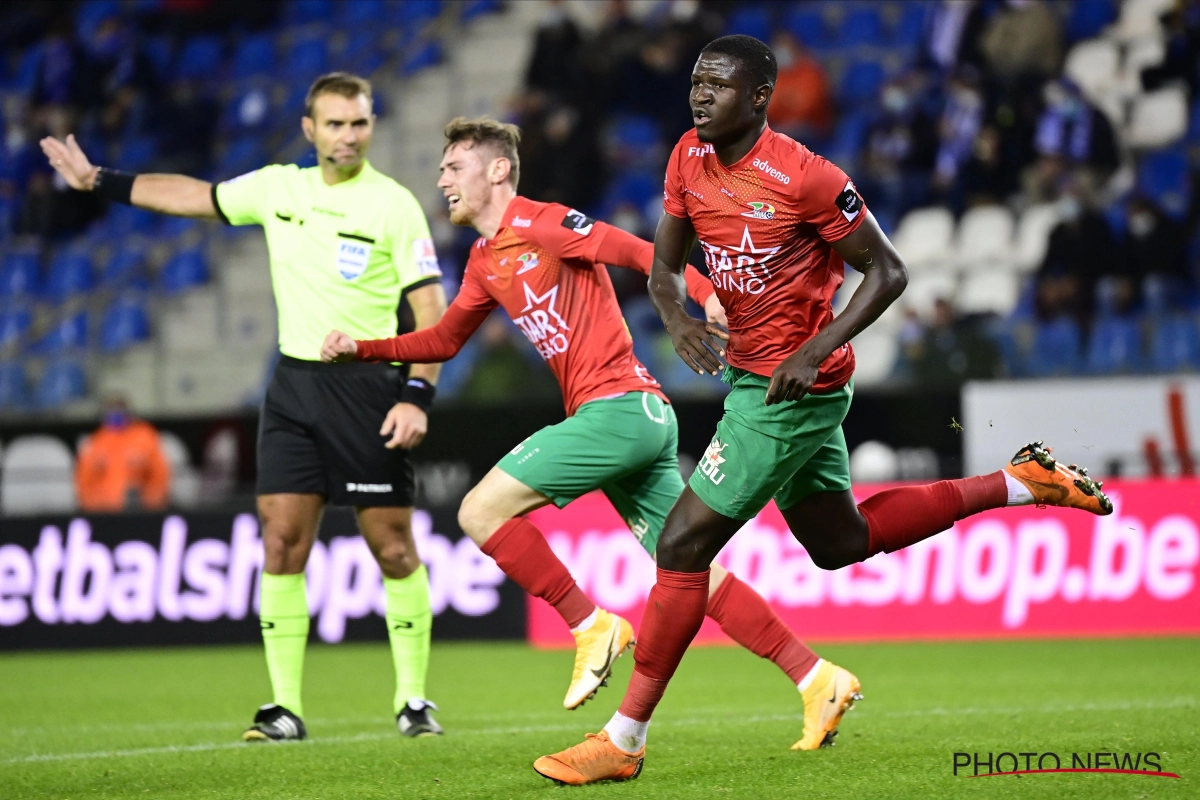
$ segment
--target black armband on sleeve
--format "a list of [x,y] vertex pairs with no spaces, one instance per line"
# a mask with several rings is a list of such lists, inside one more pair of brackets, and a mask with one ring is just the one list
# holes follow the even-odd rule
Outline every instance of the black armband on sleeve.
[[128,173],[100,167],[92,190],[98,195],[108,200],[125,204],[131,204],[131,196],[134,181],[138,175],[132,173]]
[[412,404],[427,412],[431,408],[436,392],[436,386],[426,380],[419,378],[409,377],[401,393],[400,402]]

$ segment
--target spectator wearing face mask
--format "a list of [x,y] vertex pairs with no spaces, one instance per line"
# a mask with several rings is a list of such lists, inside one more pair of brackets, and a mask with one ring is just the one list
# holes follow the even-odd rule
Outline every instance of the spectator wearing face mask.
[[910,209],[927,203],[930,173],[933,168],[938,147],[936,128],[933,119],[920,107],[912,81],[900,77],[886,84],[881,94],[882,112],[870,127],[866,140],[865,156],[860,174],[860,183],[864,196],[871,196],[876,214],[886,212],[890,218],[897,219]]
[[984,120],[985,102],[979,83],[978,75],[972,70],[963,68],[951,82],[938,127],[939,142],[934,171],[934,187],[953,201],[958,201],[956,183],[961,168],[971,155]]
[[102,425],[80,448],[75,475],[78,500],[83,511],[91,512],[115,512],[140,509],[159,510],[167,505],[171,469],[163,451],[157,430],[150,423],[133,418],[126,400],[118,395],[105,401]]
[[1051,232],[1046,254],[1037,274],[1035,303],[1038,316],[1046,321],[1067,314],[1075,317],[1085,323],[1090,315],[1095,280],[1098,275],[1110,274],[1120,268],[1121,257],[1107,222],[1101,215],[1086,204],[1081,191],[1076,187],[1070,187],[1058,202],[1060,222]]
[[1115,134],[1111,125],[1105,116],[1086,101],[1076,85],[1067,79],[1059,79],[1046,84],[1043,90],[1045,109],[1038,120],[1035,136],[1035,144],[1039,157],[1058,159],[1066,167],[1090,167],[1106,175],[1116,169],[1119,163]]
[[827,77],[823,68],[790,32],[779,32],[772,40],[771,47],[778,62],[778,75],[768,111],[768,120],[772,128],[802,142],[825,138],[829,135],[832,124],[832,101]]
[[1165,299],[1182,293],[1189,285],[1185,237],[1180,225],[1166,215],[1149,199],[1138,196],[1129,201],[1126,216],[1126,240],[1119,259],[1110,265],[1097,289],[1099,303],[1105,310],[1118,314],[1127,314],[1135,309],[1143,297],[1155,294]]

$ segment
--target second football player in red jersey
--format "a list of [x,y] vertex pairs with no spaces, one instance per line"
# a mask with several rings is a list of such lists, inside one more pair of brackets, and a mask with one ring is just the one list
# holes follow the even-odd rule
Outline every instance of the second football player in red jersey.
[[[440,363],[453,357],[494,308],[502,306],[544,358],[562,386],[568,419],[539,431],[505,456],[464,499],[459,516],[461,527],[521,588],[553,605],[576,636],[575,672],[563,704],[568,708],[578,707],[606,680],[616,657],[633,641],[630,623],[594,605],[576,584],[536,527],[520,515],[552,502],[561,507],[591,490],[602,489],[648,553],[653,555],[665,516],[684,488],[677,464],[677,429],[674,413],[659,385],[637,358],[604,264],[630,267],[648,274],[654,256],[650,243],[561,205],[535,202],[517,195],[519,130],[493,120],[459,120],[449,124],[439,186],[448,198],[453,223],[473,226],[483,235],[472,247],[460,291],[438,326],[391,339],[358,342],[333,331],[324,344],[322,358]],[[707,590],[706,610],[734,640],[774,662],[798,685],[821,662],[747,585],[714,565]],[[690,293],[712,320],[724,320],[710,283],[691,268],[684,275]],[[815,747],[821,742],[822,703],[805,703],[804,730],[798,747]]]
[[[666,521],[658,545],[658,581],[650,595],[635,656],[635,669],[621,707],[601,733],[563,752],[536,760],[535,769],[552,780],[574,784],[635,778],[641,771],[649,720],[704,616],[709,562],[744,523],[774,499],[794,535],[820,568],[839,569],[879,553],[898,550],[949,528],[957,520],[986,509],[1029,503],[1077,507],[1099,514],[1112,514],[1112,505],[1085,471],[1057,464],[1040,442],[1024,447],[1004,469],[988,475],[882,491],[858,505],[851,491],[846,446],[841,427],[852,397],[853,352],[849,342],[899,297],[907,282],[906,268],[844,172],[802,145],[767,128],[766,115],[777,71],[772,50],[755,38],[735,34],[706,45],[693,69],[690,101],[695,127],[679,141],[666,169],[664,213],[656,234],[650,293],[681,358],[698,372],[718,373],[725,355],[724,379],[731,387],[714,439]],[[729,345],[713,338],[716,328],[686,314],[681,270],[697,237],[704,251],[714,287],[728,315]],[[808,677],[807,693],[824,698],[818,744],[831,742],[843,713],[860,697],[857,677],[822,660]],[[832,296],[842,282],[845,263],[866,276],[839,317],[832,315]]]

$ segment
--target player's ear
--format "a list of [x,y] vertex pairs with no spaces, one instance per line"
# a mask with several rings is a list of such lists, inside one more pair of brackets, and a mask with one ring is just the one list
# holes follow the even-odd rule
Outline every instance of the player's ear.
[[498,185],[507,181],[511,170],[511,163],[506,157],[498,157],[491,162],[489,170],[489,179],[491,183]]
[[761,112],[765,113],[769,105],[770,100],[773,93],[773,86],[770,84],[763,84],[755,89],[752,95],[752,106],[756,112]]
[[303,116],[301,122],[302,130],[307,141],[311,143],[314,141],[315,122],[310,116]]

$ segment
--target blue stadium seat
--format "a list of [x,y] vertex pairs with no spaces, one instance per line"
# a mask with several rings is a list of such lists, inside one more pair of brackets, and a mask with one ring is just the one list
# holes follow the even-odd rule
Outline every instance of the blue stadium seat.
[[870,115],[862,110],[852,109],[841,115],[836,124],[830,147],[830,157],[835,163],[847,164],[860,153],[865,142],[871,119]]
[[268,34],[263,33],[250,36],[242,40],[235,49],[233,56],[230,77],[237,80],[269,74],[275,66],[275,47],[272,37]]
[[884,44],[884,29],[883,22],[879,9],[874,6],[863,4],[851,4],[841,23],[840,38],[841,45],[845,47],[862,46],[877,46]]
[[202,230],[203,223],[195,219],[183,217],[168,216],[164,218],[157,232],[158,238],[177,238],[193,232]]
[[371,74],[386,62],[388,55],[381,50],[379,31],[369,23],[349,31],[340,55],[337,61],[339,68],[349,68],[359,74]]
[[1161,372],[1172,372],[1200,366],[1200,335],[1195,320],[1186,316],[1176,315],[1158,320],[1151,335],[1150,362],[1155,370]]
[[70,350],[84,348],[88,345],[88,313],[82,310],[63,317],[56,325],[39,339],[29,346],[28,351],[33,354],[55,353]]
[[402,60],[400,72],[402,76],[410,76],[428,67],[435,66],[442,62],[443,52],[440,43],[431,39],[418,39],[410,48]]
[[1066,21],[1065,30],[1066,38],[1070,43],[1093,37],[1100,33],[1102,29],[1117,19],[1117,5],[1115,0],[1078,0],[1071,5]]
[[142,51],[152,66],[156,76],[160,81],[167,82],[170,77],[174,47],[171,38],[165,35],[148,37],[142,44]]
[[462,3],[461,12],[461,18],[463,22],[467,22],[478,17],[488,14],[497,13],[503,10],[504,4],[499,0],[466,0]]
[[662,189],[662,180],[657,174],[638,172],[630,172],[618,176],[608,184],[602,204],[602,215],[608,216],[615,207],[622,204],[631,204],[640,211],[652,200],[661,197]]
[[414,32],[424,27],[442,13],[442,3],[438,0],[405,0],[405,2],[391,4],[389,8],[393,22],[408,31]]
[[724,30],[725,35],[740,34],[752,36],[762,41],[769,42],[773,26],[771,16],[765,7],[758,6],[746,6],[734,10],[730,15]]
[[90,258],[86,253],[78,250],[68,249],[61,252],[51,260],[45,282],[42,287],[42,294],[53,302],[61,302],[90,290],[94,284],[94,269]]
[[114,168],[129,172],[135,172],[142,171],[152,163],[157,154],[157,144],[153,138],[148,136],[138,136],[123,140],[119,147],[118,154],[114,162]]
[[36,292],[39,284],[40,261],[38,253],[33,250],[19,250],[6,253],[0,264],[0,297],[12,297],[32,295]]
[[74,400],[85,398],[87,394],[87,383],[85,373],[81,365],[74,361],[66,360],[53,362],[47,366],[40,379],[35,392],[34,402],[37,407],[44,410],[56,409]]
[[1142,352],[1142,332],[1138,321],[1131,317],[1104,316],[1099,318],[1094,322],[1089,343],[1086,366],[1088,371],[1095,374],[1107,374],[1140,370],[1144,363]]
[[885,72],[882,64],[876,61],[860,61],[851,64],[846,70],[841,82],[840,99],[849,104],[860,105],[868,103],[875,100],[885,79]]
[[233,134],[259,130],[272,123],[271,104],[271,88],[269,84],[260,79],[243,83],[238,90],[231,94],[222,112],[220,126],[222,131]]
[[1138,188],[1150,197],[1169,215],[1181,221],[1186,215],[1191,199],[1191,190],[1188,158],[1186,153],[1181,150],[1164,150],[1146,155],[1142,160],[1138,170]]
[[266,162],[266,154],[260,138],[252,135],[229,142],[224,148],[217,164],[216,172],[220,179],[229,179],[258,168]]
[[[283,5],[283,17],[286,24],[293,25],[299,25],[328,20],[333,14],[333,0],[291,0]],[[358,0],[351,0],[345,5],[355,5]]]
[[928,12],[928,5],[920,2],[911,1],[902,4],[902,8],[898,17],[892,26],[890,40],[893,47],[912,49],[920,47],[924,39],[925,32],[926,16]]
[[191,37],[181,51],[175,67],[175,73],[177,78],[210,81],[217,76],[223,58],[221,41],[218,37],[210,35]]
[[103,268],[100,279],[100,285],[110,288],[119,288],[127,286],[145,286],[146,269],[145,256],[144,252],[139,248],[128,246],[114,252]]
[[110,209],[106,216],[100,221],[112,234],[119,237],[137,234],[145,235],[150,234],[158,227],[162,218],[157,214],[151,211],[124,204],[115,204]]
[[328,70],[328,48],[324,37],[308,37],[294,41],[287,50],[284,60],[284,74],[292,76],[308,76],[322,74]]
[[1041,376],[1077,373],[1080,366],[1081,332],[1078,324],[1071,318],[1063,317],[1051,322],[1038,324],[1035,329],[1034,339],[1032,349],[1027,355],[1024,372],[1030,375]]
[[337,23],[342,27],[352,30],[364,25],[374,25],[380,23],[386,18],[387,8],[384,0],[349,0],[351,1],[337,3],[335,7],[335,15]]
[[0,362],[0,409],[8,409],[12,410],[23,409],[29,405],[30,399],[29,383],[23,366],[20,362],[12,361]]
[[812,49],[819,49],[830,48],[832,41],[825,17],[819,10],[796,6],[785,15],[784,27],[806,46]]
[[205,284],[208,280],[208,272],[206,259],[202,251],[198,249],[188,249],[180,252],[167,262],[159,276],[159,286],[166,294],[176,294],[194,286]]
[[150,320],[144,303],[133,297],[122,297],[113,301],[105,312],[100,326],[99,337],[100,348],[103,352],[112,353],[121,351],[135,343],[148,340],[150,336]]
[[32,323],[32,315],[28,307],[18,306],[5,311],[0,311],[0,349],[12,346],[18,343],[29,329]]
[[1189,144],[1195,144],[1200,143],[1200,95],[1193,100],[1193,104],[1191,110],[1189,125],[1186,139]]

